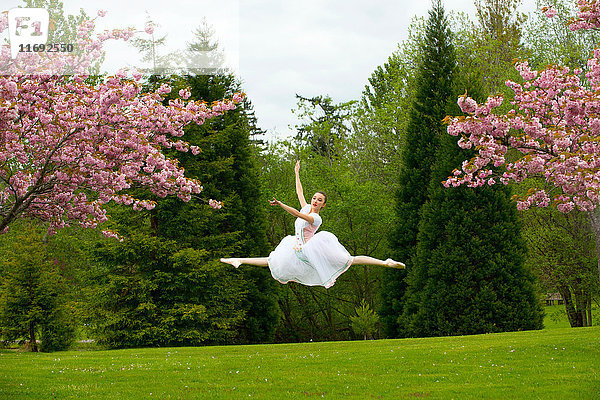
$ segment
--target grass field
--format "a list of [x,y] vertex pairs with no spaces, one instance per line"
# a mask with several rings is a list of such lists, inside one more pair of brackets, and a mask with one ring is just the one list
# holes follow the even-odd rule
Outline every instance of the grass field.
[[9,351],[0,352],[0,399],[302,399],[306,398],[391,399],[600,399],[600,327],[572,329],[553,326],[549,330],[441,338],[239,346],[115,350],[111,351],[74,351],[45,354],[37,354]]
[[[566,313],[565,306],[563,305],[553,305],[551,306],[547,306],[543,308],[545,312],[544,325],[546,329],[563,328],[570,327]],[[596,304],[592,302],[592,322],[594,326],[600,325],[600,308],[596,306]]]

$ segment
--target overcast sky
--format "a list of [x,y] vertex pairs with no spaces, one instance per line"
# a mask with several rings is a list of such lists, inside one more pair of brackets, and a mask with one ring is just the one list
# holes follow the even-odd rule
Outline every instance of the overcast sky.
[[[290,111],[296,104],[295,93],[308,97],[319,95],[330,95],[336,103],[359,98],[369,77],[377,66],[383,64],[400,43],[407,39],[409,24],[414,16],[426,16],[431,5],[430,1],[388,0],[359,1],[355,0],[328,0],[278,1],[265,0],[244,2],[240,10],[240,52],[239,65],[244,87],[254,105],[261,127],[275,137],[289,135],[288,125],[294,125],[297,121]],[[444,0],[445,11],[455,10],[474,14],[473,0]],[[523,11],[535,11],[535,0],[523,0]]]
[[[142,31],[148,15],[158,23],[156,34],[167,33],[167,51],[185,48],[185,43],[191,40],[191,34],[204,17],[215,27],[217,37],[227,56],[228,63],[242,80],[244,90],[254,105],[259,124],[273,138],[290,135],[289,126],[298,123],[291,111],[296,105],[295,93],[308,97],[328,94],[336,102],[358,99],[373,70],[384,63],[401,42],[407,39],[409,23],[416,16],[426,16],[432,4],[427,0],[373,0],[369,1],[347,0],[188,0],[167,2],[163,0],[127,1],[119,0],[64,0],[65,11],[74,13],[83,7],[89,15],[95,15],[99,8],[109,13],[98,21],[98,29],[133,26]],[[107,46],[106,68],[115,70],[124,65],[135,65],[140,63],[134,50],[123,43]],[[473,0],[443,0],[446,11],[463,11],[473,15],[474,10]],[[521,10],[527,12],[534,11],[536,0],[523,0]],[[17,0],[3,0],[4,11],[23,3]]]

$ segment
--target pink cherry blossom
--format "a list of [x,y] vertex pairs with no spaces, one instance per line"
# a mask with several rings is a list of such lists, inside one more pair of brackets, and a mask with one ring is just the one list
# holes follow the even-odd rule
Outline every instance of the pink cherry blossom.
[[[103,205],[111,201],[130,206],[137,210],[154,208],[154,202],[133,197],[123,191],[137,187],[145,187],[158,196],[176,195],[187,202],[202,190],[201,182],[186,177],[176,160],[166,158],[161,150],[169,148],[196,153],[200,150],[183,140],[184,128],[191,123],[201,124],[206,120],[236,107],[243,99],[243,94],[235,94],[233,99],[215,102],[210,106],[201,101],[164,100],[171,87],[163,84],[156,92],[145,93],[138,77],[130,77],[125,70],[93,84],[86,83],[86,74],[63,75],[26,72],[46,68],[68,68],[84,71],[93,61],[85,51],[92,49],[101,50],[104,41],[110,39],[128,40],[132,35],[131,30],[116,30],[101,34],[103,39],[89,39],[93,23],[84,21],[79,30],[83,52],[74,56],[66,55],[62,58],[18,57],[13,61],[7,52],[0,53],[0,168],[0,232],[5,232],[11,223],[24,216],[50,222],[49,233],[75,222],[85,227],[94,227],[108,218]],[[220,208],[223,204],[211,199],[212,208]],[[105,235],[118,237],[117,233],[106,231]]]
[[218,209],[222,208],[223,204],[222,202],[214,200],[215,199],[211,199],[209,200],[209,204],[212,208],[217,209]]
[[190,89],[188,88],[183,89],[179,90],[179,95],[183,100],[188,99],[191,95]]
[[577,18],[575,18],[571,21],[569,26],[571,30],[592,29],[600,28],[600,4],[598,4],[596,0],[577,0],[577,6],[579,10],[577,14]]
[[239,103],[242,102],[243,98],[246,95],[243,93],[237,93],[233,95],[233,100],[235,103]]
[[553,9],[550,7],[544,7],[542,10],[544,14],[547,18],[551,18],[555,17],[558,13],[555,9]]
[[460,97],[458,101],[458,104],[462,111],[466,113],[472,113],[474,112],[477,105],[475,101],[471,98],[470,98],[465,95],[465,96]]
[[[462,109],[470,115],[447,118],[449,134],[461,137],[459,144],[462,148],[477,148],[477,154],[473,159],[465,161],[460,169],[455,171],[444,183],[447,187],[465,184],[474,187],[493,184],[498,178],[501,183],[520,182],[531,176],[543,177],[547,182],[559,189],[559,193],[551,199],[544,189],[533,189],[517,202],[518,208],[525,209],[535,206],[545,207],[552,203],[556,204],[561,211],[568,212],[576,206],[585,212],[597,207],[600,196],[600,145],[597,140],[600,129],[600,81],[595,77],[600,76],[600,53],[596,52],[588,64],[586,75],[591,83],[591,89],[583,86],[578,75],[579,71],[572,73],[566,67],[550,66],[541,71],[532,71],[527,63],[520,63],[516,65],[524,80],[523,84],[510,81],[506,83],[515,93],[511,111],[505,113],[496,111],[503,99],[491,96],[483,105],[473,105],[472,100],[463,95],[459,100]],[[508,149],[517,150],[522,156],[507,158]],[[504,166],[504,173],[497,170],[499,166]]]
[[150,35],[153,34],[154,30],[154,25],[150,23],[147,23],[145,27],[145,32]]

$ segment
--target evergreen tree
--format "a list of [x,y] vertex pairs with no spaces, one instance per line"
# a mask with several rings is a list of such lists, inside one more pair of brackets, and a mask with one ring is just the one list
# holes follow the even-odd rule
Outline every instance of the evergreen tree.
[[[172,152],[186,172],[186,176],[200,180],[203,186],[203,192],[187,203],[175,197],[153,198],[158,204],[150,213],[123,211],[111,215],[118,231],[128,237],[125,242],[100,252],[100,258],[109,271],[107,280],[100,283],[99,320],[112,322],[103,323],[98,332],[100,339],[112,347],[125,347],[149,345],[188,345],[206,343],[248,343],[272,341],[278,317],[274,291],[275,284],[267,269],[255,268],[235,269],[219,262],[218,258],[239,254],[263,256],[269,252],[266,236],[264,209],[249,137],[250,130],[255,130],[250,102],[202,124],[187,126],[184,139],[201,150],[199,154]],[[192,75],[184,77],[171,77],[171,84],[178,88],[191,87],[191,99],[201,99],[210,102],[220,97],[230,97],[241,88],[233,75]],[[206,203],[209,198],[224,202],[223,209],[215,210]],[[164,334],[164,326],[174,330],[188,330],[188,335]],[[173,320],[186,314],[186,322],[174,324]],[[115,301],[122,293],[127,293],[127,301]],[[184,263],[178,262],[181,254],[188,254],[183,260],[194,260]]]
[[[534,289],[533,278],[524,266],[526,251],[515,206],[510,200],[512,191],[502,185],[473,189],[468,187],[446,188],[442,184],[462,160],[471,158],[474,151],[461,149],[457,144],[456,138],[446,134],[441,134],[431,169],[431,177],[427,190],[427,200],[421,209],[417,237],[416,254],[406,280],[407,286],[403,303],[403,314],[397,319],[403,336],[431,336],[456,335],[532,329],[542,328],[542,312]],[[451,99],[455,99],[466,90],[471,98],[482,100],[489,84],[478,71],[457,69],[454,75]],[[448,115],[458,115],[461,111],[453,101],[448,106]]]
[[534,289],[533,278],[524,267],[526,249],[521,234],[516,208],[510,200],[511,194],[509,189],[502,185],[474,189],[466,187],[446,188],[441,184],[468,154],[457,146],[455,137],[446,135],[441,138],[429,189],[429,201],[423,206],[417,241],[417,253],[407,279],[408,285],[405,297],[404,311],[400,321],[405,336],[436,336],[487,333],[506,331],[541,329],[543,321],[541,308]]
[[[439,0],[435,0],[429,14],[424,41],[422,47],[422,57],[417,77],[414,98],[409,116],[404,147],[401,154],[401,167],[399,175],[399,188],[396,194],[396,227],[390,239],[394,258],[406,263],[408,272],[413,267],[416,250],[418,228],[421,208],[427,200],[427,189],[440,136],[446,132],[441,120],[447,115],[447,106],[452,94],[452,81],[456,66],[451,34],[444,10]],[[407,272],[399,270],[385,270],[382,284],[382,305],[379,311],[381,315],[386,336],[395,337],[399,336],[398,316],[403,312],[402,299],[406,287],[404,280]]]
[[[217,211],[210,209],[207,205],[194,202],[187,204],[176,198],[158,206],[159,232],[166,237],[189,241],[190,247],[206,249],[214,259],[225,256],[240,255],[261,257],[269,253],[266,232],[265,204],[262,200],[257,167],[252,156],[252,146],[249,137],[259,131],[255,124],[251,103],[247,99],[244,104],[220,117],[212,119],[201,126],[191,126],[186,132],[187,141],[201,148],[199,155],[179,154],[179,160],[189,176],[200,180],[204,186],[203,196],[223,201],[225,206]],[[272,340],[277,319],[275,297],[275,284],[268,270],[263,268],[246,268],[231,272],[245,282],[244,291],[246,318],[240,330],[242,342],[263,342]],[[186,83],[191,87],[192,97],[210,102],[222,96],[227,97],[240,90],[240,85],[233,75],[198,75],[186,77]]]
[[[168,342],[155,342],[155,329],[165,325],[161,317],[169,309],[177,314],[177,306],[201,307],[189,314],[198,316],[195,337],[196,343],[248,343],[272,341],[278,317],[275,299],[275,284],[267,269],[257,268],[235,269],[218,261],[220,257],[236,255],[263,256],[269,252],[266,236],[264,201],[262,200],[257,170],[253,160],[254,145],[248,137],[263,133],[257,126],[251,103],[246,99],[243,104],[219,117],[205,121],[203,125],[192,124],[186,127],[185,140],[200,149],[199,154],[172,151],[168,155],[177,159],[188,177],[201,180],[203,192],[186,203],[175,197],[153,198],[158,205],[147,214],[139,213],[135,216],[128,212],[112,219],[119,225],[118,230],[134,239],[121,244],[122,250],[109,251],[102,255],[110,271],[109,290],[104,290],[101,309],[122,321],[135,321],[136,330],[146,338],[106,338],[121,347],[146,343],[164,345]],[[195,74],[180,76],[151,76],[149,86],[159,85],[168,80],[174,88],[170,98],[176,98],[180,89],[190,87],[191,98],[209,103],[241,91],[241,86],[235,76],[222,69],[211,75],[202,75],[206,70],[190,68]],[[206,25],[197,30],[188,50],[191,63],[195,52],[217,48]],[[134,260],[128,255],[137,246],[143,254],[146,243],[155,243],[155,246],[173,248],[170,252],[165,251],[159,263],[152,254]],[[130,306],[111,311],[110,304],[123,286],[131,296]],[[208,204],[209,198],[224,202],[223,209],[214,210]],[[190,344],[184,341],[172,335],[174,344]],[[179,254],[188,254],[183,258],[194,262],[181,264]],[[145,304],[154,305],[141,311],[137,307]],[[191,294],[182,297],[177,292]],[[209,335],[200,334],[203,328]],[[207,326],[202,318],[208,318]]]
[[[0,240],[0,269],[3,273],[3,281],[0,289],[0,335],[3,340],[27,342],[30,351],[54,351],[67,349],[75,339],[75,322],[68,308],[67,302],[70,290],[59,270],[60,263],[49,255],[40,227],[27,223],[15,226],[15,230]],[[38,341],[42,342],[38,348]]]
[[242,307],[243,289],[238,279],[231,274],[228,268],[210,257],[206,251],[182,247],[176,242],[159,237],[153,237],[143,232],[130,234],[122,243],[111,241],[97,250],[99,264],[106,269],[106,273],[99,275],[100,281],[95,293],[93,304],[94,308],[95,334],[98,343],[114,348],[157,346],[197,346],[203,344],[228,344],[236,341],[238,328],[244,319],[245,313]]

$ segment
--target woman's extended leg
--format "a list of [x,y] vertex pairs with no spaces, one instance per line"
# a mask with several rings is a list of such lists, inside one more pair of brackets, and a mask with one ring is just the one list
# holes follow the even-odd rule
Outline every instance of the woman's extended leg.
[[246,264],[260,266],[268,266],[268,258],[263,257],[261,258],[221,258],[220,260],[221,262],[230,264],[237,268],[242,264]]
[[355,256],[352,261],[352,265],[378,265],[393,268],[403,269],[406,268],[405,264],[394,260],[390,258],[384,261],[372,257],[366,256]]

